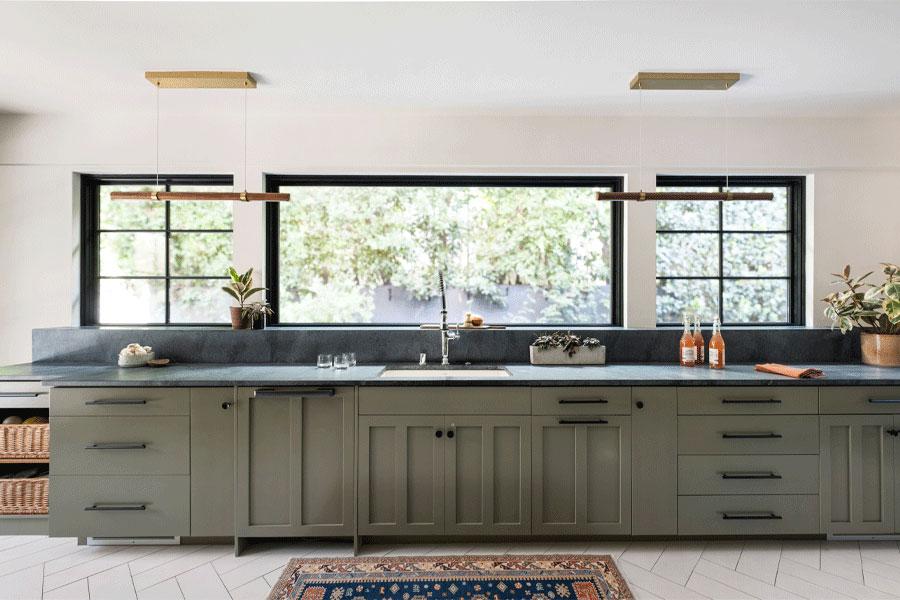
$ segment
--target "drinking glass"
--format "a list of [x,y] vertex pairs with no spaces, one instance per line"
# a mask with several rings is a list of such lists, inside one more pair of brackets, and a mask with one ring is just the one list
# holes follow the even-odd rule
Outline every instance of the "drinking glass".
[[332,354],[319,354],[317,360],[317,368],[332,368]]
[[356,356],[354,352],[352,352],[347,354],[348,358],[348,363],[350,367],[354,367],[357,365],[357,361]]
[[334,369],[347,369],[349,365],[349,354],[344,353],[334,355]]

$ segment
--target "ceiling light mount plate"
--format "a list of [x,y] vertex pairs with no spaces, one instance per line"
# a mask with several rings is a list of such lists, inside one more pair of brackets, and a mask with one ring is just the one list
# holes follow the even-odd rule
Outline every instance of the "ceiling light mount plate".
[[740,80],[740,73],[732,72],[638,72],[631,81],[630,88],[634,90],[713,90],[722,91],[727,90]]
[[258,85],[251,73],[243,71],[147,71],[144,76],[150,83],[159,88],[174,89],[255,89]]

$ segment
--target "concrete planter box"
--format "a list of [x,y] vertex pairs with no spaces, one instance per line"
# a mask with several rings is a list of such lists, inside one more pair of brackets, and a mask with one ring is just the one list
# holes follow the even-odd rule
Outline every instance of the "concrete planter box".
[[539,349],[533,346],[529,346],[530,354],[530,361],[532,365],[604,365],[606,356],[605,345],[592,348],[580,347],[571,357],[561,348]]

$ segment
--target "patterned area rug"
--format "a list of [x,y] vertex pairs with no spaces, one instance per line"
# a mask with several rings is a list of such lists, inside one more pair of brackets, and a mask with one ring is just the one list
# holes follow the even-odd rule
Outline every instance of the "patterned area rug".
[[370,557],[343,559],[292,559],[269,596],[269,600],[632,600],[633,596],[609,555],[463,556],[440,557]]

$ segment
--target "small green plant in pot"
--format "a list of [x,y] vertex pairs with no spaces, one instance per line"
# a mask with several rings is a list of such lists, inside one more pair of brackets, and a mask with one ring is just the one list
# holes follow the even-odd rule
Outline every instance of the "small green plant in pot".
[[250,321],[250,328],[256,330],[265,329],[267,318],[274,314],[268,302],[254,302],[244,306],[241,313],[242,318]]
[[245,308],[249,305],[248,300],[255,294],[266,290],[266,288],[258,287],[253,287],[253,268],[248,269],[244,274],[239,274],[234,267],[229,267],[228,272],[231,280],[227,286],[222,287],[223,290],[238,302],[238,306],[234,306],[230,307],[231,324],[233,329],[247,329],[251,327],[252,323],[250,319],[244,314]]
[[832,325],[839,327],[842,333],[847,333],[857,326],[861,331],[861,345],[862,359],[864,363],[877,366],[900,366],[900,267],[890,263],[880,263],[886,280],[878,285],[864,282],[872,273],[856,278],[851,277],[851,269],[848,264],[841,273],[832,274],[839,279],[835,283],[846,287],[841,291],[832,293],[822,299],[827,305],[824,311],[825,315],[832,321]]

